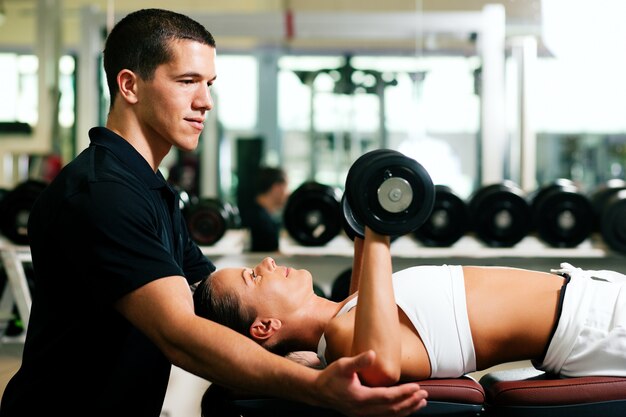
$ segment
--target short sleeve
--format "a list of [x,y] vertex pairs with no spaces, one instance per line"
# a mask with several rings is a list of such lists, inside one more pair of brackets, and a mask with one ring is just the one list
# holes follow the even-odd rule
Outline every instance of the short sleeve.
[[179,264],[168,246],[162,219],[153,201],[127,185],[117,182],[111,181],[92,183],[89,188],[89,192],[77,195],[72,204],[78,220],[82,222],[77,229],[80,238],[84,243],[79,250],[87,260],[88,276],[95,278],[90,281],[96,286],[95,291],[102,291],[104,296],[116,299],[129,292],[159,278],[176,275],[184,275],[183,266]]

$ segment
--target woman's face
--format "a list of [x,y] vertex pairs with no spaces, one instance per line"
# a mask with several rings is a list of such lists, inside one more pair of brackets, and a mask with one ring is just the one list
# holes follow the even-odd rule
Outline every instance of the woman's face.
[[287,314],[298,310],[308,298],[315,296],[311,272],[303,269],[299,270],[277,265],[271,257],[267,257],[253,268],[226,268],[215,271],[212,278],[216,292],[228,291],[238,296],[243,305],[255,308],[258,316],[281,318],[285,318]]

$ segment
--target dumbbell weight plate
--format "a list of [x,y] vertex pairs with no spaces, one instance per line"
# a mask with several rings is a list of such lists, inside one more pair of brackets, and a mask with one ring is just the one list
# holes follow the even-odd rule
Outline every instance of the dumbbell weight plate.
[[533,226],[540,238],[545,242],[554,247],[573,247],[577,246],[590,236],[593,228],[593,208],[588,197],[579,191],[578,187],[571,181],[565,179],[560,179],[541,188],[530,198],[533,217]]
[[626,253],[626,189],[622,189],[617,191],[607,198],[602,211],[600,223],[600,231],[606,244],[613,249],[621,253]]
[[530,231],[531,221],[531,211],[521,189],[510,181],[506,181],[501,184],[492,184],[479,189],[470,199],[469,207],[471,225],[478,238],[490,246],[497,247],[511,247],[520,242]]
[[370,163],[375,157],[396,154],[400,153],[389,149],[377,149],[366,153],[357,158],[350,168],[347,175],[345,185],[346,183],[345,191],[342,197],[343,227],[344,231],[348,237],[352,240],[357,236],[363,239],[365,231],[365,227],[362,220],[358,218],[355,212],[350,205],[350,199],[352,199],[352,204],[359,204],[352,196],[351,192],[353,185],[361,181],[361,175],[367,168]]
[[[348,184],[353,185],[361,182],[360,175],[366,171],[371,161],[380,156],[395,155],[403,155],[398,152],[390,149],[376,149],[365,153],[357,158],[351,166],[347,174],[346,181],[345,180],[346,188],[344,194],[350,194],[351,190]],[[355,202],[351,200],[350,203],[354,204]]]
[[344,231],[349,238],[353,241],[357,236],[363,238],[365,233],[363,224],[359,220],[354,217],[354,213],[349,204],[345,192],[341,201],[343,217],[343,222],[342,223]]
[[367,225],[377,233],[393,236],[400,236],[413,231],[422,225],[429,215],[432,209],[434,201],[434,187],[431,179],[426,170],[418,162],[395,151],[385,150],[377,150],[364,155],[350,169],[349,175],[346,181],[346,193],[349,205],[354,213],[354,217],[362,224]]
[[283,215],[285,228],[291,237],[303,246],[323,246],[339,234],[342,228],[340,193],[338,189],[311,180],[299,186],[288,198]]
[[594,212],[594,230],[600,231],[601,227],[602,213],[608,199],[615,193],[626,188],[626,181],[619,179],[611,179],[597,186],[590,194],[590,199]]
[[28,221],[32,207],[43,190],[47,187],[48,183],[43,181],[31,179],[19,184],[13,189],[6,193],[0,204],[1,208],[0,229],[9,240],[18,245],[29,245],[27,227]]
[[331,301],[340,302],[344,300],[349,296],[350,283],[352,274],[352,268],[350,267],[340,273],[335,279],[332,284],[330,297]]
[[414,236],[422,243],[427,246],[434,247],[447,247],[452,245],[458,241],[469,229],[469,214],[467,205],[458,195],[454,193],[450,187],[443,185],[435,185],[435,200],[432,212],[426,222],[414,232]]
[[197,244],[210,246],[213,245],[223,237],[228,228],[229,214],[223,204],[219,199],[209,198],[204,198],[199,200],[185,210],[184,214],[189,232],[191,237]]
[[313,290],[315,294],[319,296],[324,298],[328,298],[328,296],[324,290],[319,284],[315,283],[313,283]]

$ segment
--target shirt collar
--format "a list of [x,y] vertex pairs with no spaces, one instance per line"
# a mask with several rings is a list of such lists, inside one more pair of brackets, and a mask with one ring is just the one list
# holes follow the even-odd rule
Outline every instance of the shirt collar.
[[110,151],[121,161],[128,166],[130,171],[143,180],[150,188],[155,189],[166,187],[167,183],[159,170],[155,173],[142,155],[127,141],[122,137],[114,132],[104,127],[95,127],[89,130],[91,145],[106,147]]

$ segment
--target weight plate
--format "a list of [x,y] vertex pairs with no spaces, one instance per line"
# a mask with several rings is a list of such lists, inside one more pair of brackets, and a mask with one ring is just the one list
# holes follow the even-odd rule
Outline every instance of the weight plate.
[[333,187],[311,181],[303,184],[294,191],[288,198],[283,215],[285,228],[293,239],[305,246],[323,246],[339,234],[342,228],[341,205],[340,191]]
[[600,222],[600,232],[606,244],[615,251],[622,253],[626,253],[626,189],[619,189],[606,199],[601,215]]
[[540,238],[545,242],[554,247],[576,247],[591,235],[593,228],[593,207],[588,197],[581,192],[573,182],[561,179],[538,190],[532,199],[533,226]]
[[352,273],[352,268],[350,267],[345,270],[338,275],[335,279],[332,284],[330,299],[331,300],[336,302],[340,302],[346,299],[349,295],[350,284]]
[[209,246],[213,245],[221,239],[228,229],[229,215],[221,201],[217,199],[209,198],[199,199],[199,201],[188,208],[184,213],[188,229],[191,237],[197,244]]
[[626,188],[626,181],[619,179],[611,179],[597,186],[590,194],[590,199],[594,212],[594,230],[599,231],[601,230],[601,222],[604,208],[606,205],[606,201],[615,193]]
[[377,233],[394,236],[400,236],[410,232],[421,226],[428,216],[434,202],[434,186],[426,170],[416,161],[396,151],[380,149],[362,155],[350,169],[346,181],[346,197],[353,214],[360,224],[367,225]]
[[433,247],[447,247],[451,246],[459,240],[469,229],[469,214],[467,204],[456,194],[449,187],[442,185],[437,185],[435,188],[435,199],[433,209],[431,214],[427,220],[421,227],[414,231],[414,237],[426,246]]
[[355,237],[364,238],[364,232],[365,234],[364,226],[354,215],[353,211],[349,205],[346,195],[344,194],[341,202],[342,206],[343,220],[342,224],[344,231],[349,238],[354,241]]
[[398,152],[388,149],[375,149],[377,150],[370,151],[357,158],[348,171],[345,183],[344,194],[348,199],[350,206],[354,207],[357,202],[358,191],[355,189],[356,185],[361,183],[361,177],[364,172],[367,172],[369,166],[373,160],[382,156],[399,154]]
[[530,231],[531,223],[531,209],[523,194],[522,190],[510,181],[505,181],[504,183],[488,185],[478,190],[470,199],[469,206],[471,225],[478,238],[488,245],[495,247],[511,247],[520,242]]
[[27,245],[29,244],[27,227],[31,209],[41,193],[47,187],[48,183],[43,181],[31,179],[19,184],[5,195],[0,203],[0,230],[4,236],[17,245]]

